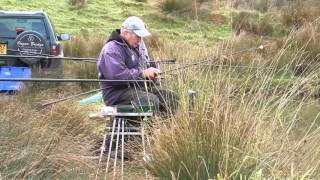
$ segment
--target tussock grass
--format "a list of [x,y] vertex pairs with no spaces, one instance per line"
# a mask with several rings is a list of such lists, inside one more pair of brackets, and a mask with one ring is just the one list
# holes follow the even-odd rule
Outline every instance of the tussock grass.
[[134,1],[145,3],[148,1],[146,0],[136,0]]
[[82,8],[86,6],[87,4],[87,0],[68,0],[68,3],[73,6],[75,6],[79,8]]
[[239,35],[241,31],[246,31],[247,33],[251,33],[261,35],[272,35],[273,31],[273,25],[272,27],[270,16],[260,16],[260,14],[256,12],[251,12],[241,11],[243,12],[235,13],[233,14],[232,23],[232,28],[237,31],[235,32]]
[[[205,50],[204,49],[200,47],[196,47],[187,43],[178,42],[162,40],[166,42],[166,43],[165,47],[161,48],[150,48],[150,52],[151,56],[155,59],[159,58],[160,59],[169,59],[176,58],[178,62],[177,61],[177,65],[184,63],[187,63],[199,61],[204,58],[209,54],[213,54],[212,52]],[[177,51],[178,49],[184,52],[185,53],[179,53],[181,52]],[[160,41],[160,45],[161,43],[163,41]]]
[[[94,63],[75,63],[73,62],[69,64],[68,63],[69,69],[76,78],[83,79],[96,79],[98,78],[98,74],[97,65]],[[94,82],[92,83],[81,82],[77,84],[84,90],[97,89],[99,88],[99,83]]]
[[298,1],[297,3],[293,3],[293,5],[286,7],[283,8],[281,12],[281,20],[283,24],[287,26],[292,27],[298,28],[302,26],[306,23],[311,22],[319,18],[320,14],[319,10],[320,6],[320,2],[316,0],[308,0],[304,1]]
[[[86,57],[99,59],[98,58],[101,50],[105,43],[106,39],[105,37],[97,36],[91,36],[85,31],[81,31],[83,32],[73,37],[72,40],[67,42],[63,45],[65,56],[78,57]],[[84,62],[77,62],[69,61],[65,63],[65,68],[68,75],[76,78],[89,79],[98,79],[98,73],[96,63]],[[79,83],[80,87],[83,89],[97,88],[100,86],[96,83]]]
[[[223,43],[207,53],[195,48],[176,44],[172,46],[181,49],[189,49],[178,59],[182,62],[197,62],[192,59],[219,57],[214,60],[212,66],[197,66],[183,69],[172,78],[167,79],[168,84],[181,94],[181,110],[179,114],[171,119],[167,123],[157,126],[152,138],[151,161],[144,162],[146,168],[155,176],[161,179],[210,179],[269,178],[317,178],[319,174],[319,143],[315,142],[319,135],[318,117],[319,113],[313,110],[317,104],[313,98],[318,91],[319,63],[306,64],[303,74],[292,75],[300,65],[301,60],[306,58],[299,53],[313,52],[318,55],[317,50],[305,50],[310,42],[317,42],[316,29],[314,24],[307,28],[292,32],[289,36],[279,40],[267,41],[258,36],[241,35]],[[193,111],[189,112],[187,91],[191,88],[197,91],[197,102]],[[235,55],[229,56],[227,52],[234,52],[248,48],[257,47],[261,44],[267,45],[264,49],[245,52]],[[170,45],[152,52],[161,55],[170,53]],[[316,62],[317,56],[309,56],[308,62]],[[229,65],[245,65],[245,68],[236,68]],[[297,36],[302,31],[304,35]]]
[[294,61],[295,66],[292,66],[294,73],[298,75],[310,72],[308,72],[311,67],[317,67],[317,64],[319,64],[319,56],[320,52],[319,47],[320,42],[319,41],[319,22],[315,22],[310,24],[307,24],[297,30],[293,30],[289,35],[287,39],[288,50],[286,51],[284,56],[281,57],[283,61],[290,62]]
[[[157,5],[161,11],[167,14],[171,14],[179,17],[190,18],[200,20],[209,20],[210,22],[211,12],[208,8],[212,8],[211,7],[210,3],[213,1],[209,0],[185,0],[181,1],[177,0],[157,0]],[[203,7],[207,7],[207,8],[203,8]]]
[[[143,164],[155,177],[166,179],[258,179],[267,178],[280,179],[319,178],[319,123],[318,102],[313,98],[319,96],[318,73],[319,66],[318,59],[319,55],[318,28],[315,24],[306,24],[309,20],[313,21],[316,18],[303,18],[303,24],[291,32],[279,33],[281,37],[264,39],[265,35],[274,35],[274,24],[270,28],[269,23],[272,19],[262,19],[250,16],[243,25],[237,26],[252,31],[255,35],[243,33],[214,47],[208,47],[208,42],[215,41],[211,36],[217,29],[203,23],[167,16],[150,15],[148,10],[143,16],[158,30],[159,34],[146,41],[153,57],[162,59],[177,58],[177,65],[163,67],[164,72],[187,63],[194,63],[204,59],[215,59],[205,66],[199,65],[177,71],[171,76],[163,75],[166,79],[163,84],[178,92],[181,100],[180,113],[166,122],[153,127],[151,141],[151,160]],[[86,109],[70,105],[71,101],[53,106],[48,109],[33,109],[41,99],[61,97],[81,91],[80,87],[66,85],[65,89],[53,89],[41,92],[36,90],[23,92],[15,101],[0,103],[0,143],[1,177],[9,179],[71,179],[76,178],[93,179],[98,164],[82,157],[91,154],[93,125],[87,121]],[[108,23],[113,24],[122,20],[121,13],[132,14],[132,10],[114,10],[110,16],[89,8],[93,6],[113,7],[134,4],[145,4],[126,1],[116,3],[91,1],[86,11],[67,11],[75,17],[86,17],[88,13],[98,15],[88,17],[88,22],[72,18],[60,23],[60,17],[53,17],[61,29],[86,25],[96,31],[100,29],[110,30]],[[104,43],[105,37],[92,37],[90,32],[83,32],[64,45],[65,56],[90,57],[97,57]],[[95,64],[79,64],[67,61],[66,69],[69,74],[81,78],[96,78],[97,74]],[[187,92],[190,88],[197,91],[195,107],[189,113],[189,101]],[[267,44],[266,48],[230,56],[230,52],[258,46],[261,44]],[[180,38],[185,39],[198,39],[188,43],[170,40]],[[92,19],[99,20],[99,29],[92,25]],[[3,7],[19,7],[11,0],[10,4]],[[244,64],[244,68],[231,67]],[[109,23],[101,22],[101,17]],[[291,26],[289,21],[287,29]]]
[[82,57],[98,57],[101,50],[106,41],[106,37],[100,36],[95,36],[89,35],[89,34],[86,30],[82,30],[81,33],[74,35],[71,40],[64,43],[63,46],[65,56]]
[[314,59],[316,60],[320,57],[316,57],[319,55],[320,51],[320,46],[319,48],[320,40],[320,21],[317,21],[317,22],[304,25],[304,26],[297,31],[290,35],[294,37],[292,39],[294,40],[293,45],[297,47],[298,48],[304,48],[304,51],[309,53],[309,60]]
[[84,110],[68,104],[60,104],[48,109],[39,111],[28,106],[30,105],[20,102],[1,102],[0,110],[1,132],[0,136],[1,140],[0,147],[1,151],[0,158],[2,162],[0,166],[2,178],[11,179],[42,179],[46,178],[61,179],[67,179],[72,177],[85,178],[90,178],[95,167],[94,163],[83,157],[85,155],[91,155],[89,150],[92,145],[89,136],[93,128],[88,121],[87,114]]
[[261,12],[267,12],[269,8],[271,5],[270,1],[266,0],[256,0],[252,1],[249,1],[249,7],[251,7],[253,9],[257,10]]
[[194,5],[194,1],[192,0],[179,1],[175,0],[162,0],[164,1],[159,1],[159,6],[162,10],[166,12],[181,11],[192,10]]
[[[308,73],[295,79],[279,79],[277,72],[278,57],[276,54],[269,64],[261,65],[258,69],[242,71],[242,75],[238,73],[232,68],[223,68],[223,66],[212,69],[203,67],[201,71],[187,70],[182,71],[174,81],[181,96],[181,111],[177,117],[173,118],[167,123],[158,127],[159,130],[154,133],[152,139],[153,144],[151,151],[153,159],[144,165],[157,177],[165,179],[204,179],[225,178],[229,179],[265,177],[278,178],[286,178],[317,177],[319,173],[319,144],[314,142],[319,136],[319,127],[312,123],[313,120],[299,119],[303,105],[312,101],[309,93],[301,95],[301,90],[317,79],[317,68],[311,68]],[[198,91],[196,105],[192,112],[188,112],[188,99],[186,93],[191,86]],[[306,126],[299,130],[304,133],[297,136],[297,125],[304,121]],[[281,70],[285,72],[290,71],[291,63]],[[280,52],[287,51],[284,46],[277,55],[281,56]],[[318,113],[315,113],[316,118]]]

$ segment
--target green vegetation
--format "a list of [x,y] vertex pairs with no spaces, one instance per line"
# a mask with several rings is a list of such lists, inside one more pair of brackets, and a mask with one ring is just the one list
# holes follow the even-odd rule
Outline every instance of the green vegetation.
[[[28,4],[22,4],[23,0],[1,0],[0,7],[7,10],[35,10],[41,7],[50,14],[58,31],[71,32],[75,34],[73,40],[64,44],[65,54],[69,56],[86,57],[97,57],[110,31],[121,25],[121,21],[129,15],[137,15],[146,20],[154,35],[146,40],[151,55],[155,58],[177,58],[178,65],[163,65],[165,71],[207,59],[206,63],[182,69],[169,74],[164,73],[163,85],[178,92],[181,99],[180,112],[166,122],[157,122],[150,130],[151,141],[150,161],[141,162],[141,155],[126,169],[128,179],[143,179],[143,167],[148,169],[151,176],[166,179],[317,179],[320,175],[319,112],[319,59],[320,47],[319,4],[317,0],[297,1],[276,0],[236,1],[199,1],[195,9],[191,6],[193,1],[183,1],[166,0],[157,2],[141,0],[130,0],[108,1],[88,0],[83,7],[66,0],[57,0],[54,7],[49,1],[41,2],[30,0]],[[44,178],[61,179],[83,178],[104,177],[104,170],[97,172],[97,161],[81,158],[91,156],[101,138],[101,124],[86,119],[91,107],[82,108],[72,104],[72,100],[43,109],[38,109],[38,103],[44,100],[65,97],[84,90],[95,88],[97,84],[68,84],[67,88],[62,86],[40,91],[37,84],[19,95],[17,99],[1,102],[0,109],[1,134],[0,139],[0,160],[5,163],[0,165],[0,177],[15,179],[40,179]],[[66,61],[66,73],[67,77],[96,78],[97,74],[95,64],[83,64],[76,62]],[[193,111],[189,111],[189,99],[187,93],[190,88],[197,91],[196,101]],[[158,9],[161,2],[185,3],[183,8],[175,7],[170,10]],[[230,36],[232,27],[235,35]],[[288,13],[295,9],[293,16]],[[189,15],[185,8],[190,10]]]
[[52,1],[48,0],[41,1],[33,0],[26,2],[19,0],[1,0],[0,5],[1,9],[6,10],[27,10],[38,11],[43,10],[49,14],[58,32],[67,32],[77,34],[82,30],[87,31],[89,35],[94,37],[98,35],[101,35],[105,37],[109,36],[110,32],[116,28],[120,27],[123,20],[130,15],[134,15],[142,17],[146,22],[153,32],[161,33],[170,39],[187,40],[193,42],[198,42],[207,41],[204,37],[208,38],[208,42],[212,41],[216,42],[217,38],[225,38],[230,35],[231,29],[228,24],[222,25],[216,25],[212,22],[200,22],[192,20],[187,20],[179,18],[169,17],[158,12],[156,8],[149,3],[130,0],[108,1],[88,1],[84,7],[73,6],[66,0],[56,0],[52,6]]

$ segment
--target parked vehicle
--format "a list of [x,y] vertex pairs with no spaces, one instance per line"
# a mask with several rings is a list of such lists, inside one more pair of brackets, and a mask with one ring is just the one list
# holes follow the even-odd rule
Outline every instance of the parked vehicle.
[[[54,29],[54,27],[47,13],[43,12],[24,12],[0,11],[0,71],[5,67],[7,76],[8,76],[8,68],[15,67],[21,67],[21,69],[30,68],[32,71],[32,76],[37,77],[49,76],[52,77],[63,77],[63,60],[64,54],[60,42],[65,41],[70,39],[69,34],[65,33],[57,35]],[[4,74],[0,72],[0,76],[4,76]],[[15,68],[15,73],[18,68]]]

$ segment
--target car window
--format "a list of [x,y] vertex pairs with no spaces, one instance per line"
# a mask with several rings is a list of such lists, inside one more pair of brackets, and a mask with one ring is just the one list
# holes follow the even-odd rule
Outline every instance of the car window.
[[15,38],[17,35],[17,29],[22,29],[25,31],[31,31],[29,30],[35,31],[41,34],[44,38],[48,38],[47,33],[43,19],[39,18],[14,18],[10,17],[10,18],[1,17],[0,20],[0,37],[6,37]]

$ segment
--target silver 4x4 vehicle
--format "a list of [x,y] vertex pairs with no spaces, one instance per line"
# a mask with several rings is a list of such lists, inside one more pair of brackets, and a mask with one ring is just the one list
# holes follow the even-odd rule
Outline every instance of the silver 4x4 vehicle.
[[63,52],[60,41],[65,41],[70,39],[70,35],[65,33],[57,35],[54,30],[54,28],[48,16],[45,12],[22,12],[0,11],[0,67],[32,67],[33,74],[46,75],[52,75],[57,77],[63,75]]

